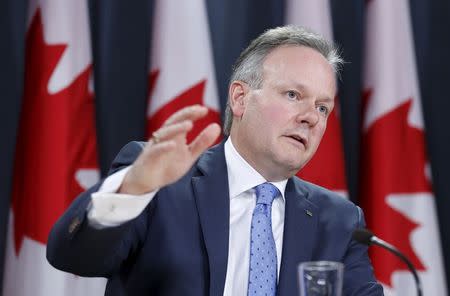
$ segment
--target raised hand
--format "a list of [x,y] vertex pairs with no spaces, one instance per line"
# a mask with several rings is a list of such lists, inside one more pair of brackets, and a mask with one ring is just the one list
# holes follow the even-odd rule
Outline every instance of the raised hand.
[[207,108],[199,105],[187,107],[175,113],[166,121],[160,129],[156,131],[130,169],[127,173],[118,193],[124,193],[138,195],[150,192],[174,182],[181,178],[191,167],[201,153],[214,143],[220,134],[220,126],[215,123],[208,125],[191,143],[187,143],[186,137],[188,132],[192,129],[194,121],[205,116],[208,112]]

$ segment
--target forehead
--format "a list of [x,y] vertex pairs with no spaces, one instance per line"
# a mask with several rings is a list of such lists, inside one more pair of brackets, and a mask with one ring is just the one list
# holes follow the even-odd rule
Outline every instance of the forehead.
[[262,67],[263,81],[275,83],[280,82],[299,84],[309,86],[328,93],[327,96],[333,96],[336,88],[336,78],[333,68],[326,58],[320,53],[314,49],[303,46],[290,45],[288,46],[282,46],[275,49],[269,53],[263,63]]

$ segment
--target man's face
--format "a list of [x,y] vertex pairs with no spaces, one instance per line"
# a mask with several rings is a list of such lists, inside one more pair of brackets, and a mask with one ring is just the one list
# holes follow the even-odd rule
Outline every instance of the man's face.
[[284,179],[294,175],[308,162],[316,151],[325,131],[328,117],[334,106],[334,98],[336,90],[335,76],[332,67],[322,55],[311,48],[300,46],[282,46],[272,51],[266,58],[262,66],[263,80],[261,89],[251,89],[247,84],[240,82],[233,82],[230,88],[230,104],[234,115],[233,124],[230,134],[234,145],[240,154],[260,173],[270,181],[274,181]]

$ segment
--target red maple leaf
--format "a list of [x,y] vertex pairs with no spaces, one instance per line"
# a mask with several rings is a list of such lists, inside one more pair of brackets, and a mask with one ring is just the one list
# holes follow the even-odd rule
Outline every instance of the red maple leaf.
[[314,156],[297,174],[301,178],[327,188],[333,190],[347,191],[344,159],[342,141],[341,125],[338,117],[336,113],[336,108],[334,108],[328,119],[327,128],[319,147]]
[[94,126],[94,103],[93,98],[88,89],[88,83],[91,67],[82,72],[69,86],[54,94],[48,93],[48,84],[51,76],[66,48],[64,44],[50,45],[45,43],[40,10],[38,9],[29,28],[26,41],[26,63],[24,95],[16,149],[12,195],[12,209],[14,213],[14,234],[16,254],[20,252],[24,236],[45,244],[51,227],[77,194],[83,191],[74,176],[78,168],[97,168],[96,149],[96,138]]
[[[171,100],[154,113],[148,120],[147,131],[147,136],[150,137],[153,132],[160,128],[165,121],[175,112],[185,107],[197,104],[204,105],[203,100],[206,82],[206,80],[201,80],[196,84],[186,89],[179,95]],[[196,121],[195,121],[193,129],[188,133],[187,138],[188,142],[192,141],[206,126],[214,122],[220,124],[220,113],[213,109],[208,108],[208,114],[204,117]],[[151,94],[153,91],[159,75],[159,71],[155,70],[150,73],[149,80],[149,93]],[[220,137],[216,142],[216,143],[220,142]]]
[[[361,201],[366,214],[368,227],[372,229],[378,236],[394,245],[407,256],[418,270],[425,270],[425,267],[411,245],[410,235],[419,225],[412,221],[406,216],[388,205],[386,199],[388,195],[409,193],[428,192],[432,191],[431,185],[425,174],[425,166],[427,162],[424,137],[423,131],[408,124],[407,118],[412,104],[412,99],[409,99],[374,122],[363,136],[361,169],[362,174],[361,193]],[[404,264],[388,252],[379,248],[371,248],[371,254],[376,276],[382,283],[391,286],[392,272],[408,269]],[[373,91],[367,90],[364,95],[366,104]]]

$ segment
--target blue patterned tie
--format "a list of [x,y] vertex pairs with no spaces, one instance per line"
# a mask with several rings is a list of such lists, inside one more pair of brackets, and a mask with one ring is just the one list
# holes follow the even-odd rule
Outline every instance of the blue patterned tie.
[[272,296],[276,295],[277,281],[277,262],[276,247],[272,232],[271,213],[272,202],[277,195],[279,195],[279,190],[273,185],[269,183],[264,183],[255,187],[257,200],[255,208],[253,213],[251,225],[250,260],[249,276],[248,296]]

